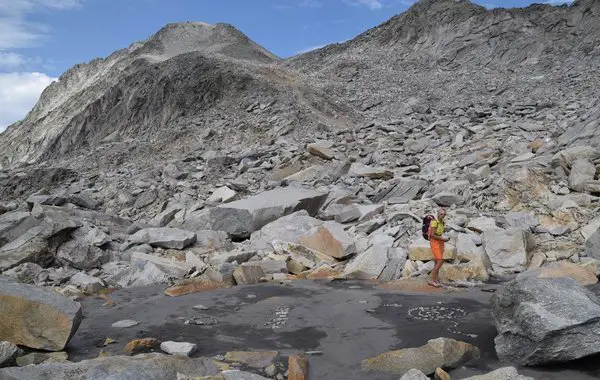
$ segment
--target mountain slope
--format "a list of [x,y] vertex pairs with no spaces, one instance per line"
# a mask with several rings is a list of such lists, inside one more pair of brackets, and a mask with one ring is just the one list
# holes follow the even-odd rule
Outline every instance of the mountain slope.
[[[272,131],[323,124],[335,127],[344,117],[337,121],[333,115],[352,115],[352,111],[331,103],[324,95],[313,90],[297,75],[277,66],[278,58],[253,42],[230,25],[218,24],[214,26],[198,23],[170,24],[147,40],[85,65],[77,65],[44,91],[39,102],[24,120],[11,126],[0,138],[0,168],[19,164],[66,158],[82,151],[88,151],[104,141],[129,140],[134,144],[146,142],[147,156],[166,150],[173,152],[173,142],[196,141],[207,125],[223,128],[246,123],[256,129],[254,137],[264,139]],[[261,113],[246,112],[247,108],[255,102],[269,105],[269,110]],[[190,145],[175,152],[187,151]]]
[[472,103],[523,103],[571,100],[579,95],[593,96],[598,80],[592,73],[600,66],[600,2],[591,0],[579,0],[569,7],[554,7],[547,5],[535,5],[521,9],[499,9],[489,10],[466,1],[444,0],[422,0],[404,13],[346,43],[334,45],[291,59],[286,65],[305,73],[338,84],[339,92],[359,107],[365,108],[373,104],[380,104],[371,110],[370,116],[391,119],[401,116],[405,108],[401,103],[416,96],[439,108],[451,108]]

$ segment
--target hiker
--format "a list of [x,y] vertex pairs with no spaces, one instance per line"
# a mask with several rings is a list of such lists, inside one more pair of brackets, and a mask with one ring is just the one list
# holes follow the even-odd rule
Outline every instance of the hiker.
[[450,241],[449,237],[444,237],[443,235],[445,231],[445,225],[444,221],[446,214],[446,210],[443,208],[439,208],[437,218],[430,221],[428,235],[431,247],[434,257],[435,265],[431,273],[431,279],[428,284],[435,287],[441,287],[442,285],[438,280],[439,271],[443,264],[444,250],[445,242]]

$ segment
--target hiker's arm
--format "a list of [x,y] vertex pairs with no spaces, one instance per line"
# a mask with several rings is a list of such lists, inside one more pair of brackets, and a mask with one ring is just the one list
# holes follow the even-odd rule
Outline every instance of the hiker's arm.
[[430,239],[435,240],[446,242],[450,239],[447,238],[442,237],[444,236],[440,236],[434,233],[431,233],[430,235]]

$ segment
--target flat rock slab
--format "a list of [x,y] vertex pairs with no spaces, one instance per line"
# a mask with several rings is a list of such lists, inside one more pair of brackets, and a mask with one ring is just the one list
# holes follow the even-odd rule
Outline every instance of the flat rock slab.
[[153,380],[176,379],[178,374],[189,376],[206,376],[220,373],[212,360],[203,358],[193,359],[156,354],[143,354],[134,357],[124,356],[117,356],[88,360],[76,363],[45,363],[35,366],[5,368],[0,370],[0,379],[5,380],[21,379],[34,380],[72,380],[75,373],[77,379],[86,380],[137,380],[142,378],[146,380]]
[[193,232],[181,229],[163,227],[165,228],[147,228],[139,231],[128,238],[125,249],[136,244],[148,244],[154,247],[158,247],[170,249],[183,249],[193,244],[196,240],[196,234]]
[[274,363],[280,354],[276,351],[234,351],[230,352],[225,355],[225,361],[231,363],[241,363],[250,367],[255,368],[264,368]]
[[117,328],[127,328],[139,325],[139,322],[132,320],[122,320],[112,324],[111,326]]
[[286,215],[305,209],[309,215],[316,215],[326,199],[328,194],[323,192],[298,188],[280,188],[273,190],[267,191],[248,198],[222,205],[211,210],[211,230],[224,231],[234,237],[245,238],[249,237],[251,233],[260,229],[267,224]]
[[82,313],[80,304],[53,291],[20,283],[8,277],[0,276],[0,339],[31,348],[53,351],[61,351],[67,344],[81,323]]
[[439,338],[428,341],[426,345],[414,348],[407,348],[399,350],[386,352],[375,357],[369,358],[362,361],[362,370],[369,372],[384,372],[402,376],[412,369],[418,369],[428,375],[434,374],[437,368],[454,368],[477,361],[480,357],[480,353],[478,348],[470,344],[463,342],[445,338]]

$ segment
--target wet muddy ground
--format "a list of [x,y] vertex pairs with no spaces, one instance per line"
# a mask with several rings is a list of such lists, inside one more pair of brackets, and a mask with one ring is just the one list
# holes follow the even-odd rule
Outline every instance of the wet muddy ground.
[[[317,350],[310,358],[310,379],[350,380],[367,378],[360,370],[360,360],[391,350],[424,345],[430,338],[447,337],[472,343],[481,349],[481,359],[472,366],[453,370],[450,374],[456,379],[489,371],[511,363],[499,363],[494,350],[493,340],[496,333],[489,303],[490,293],[475,289],[460,291],[422,292],[383,289],[372,284],[351,281],[329,282],[298,281],[287,285],[263,284],[231,288],[173,298],[163,295],[164,287],[155,286],[119,290],[109,295],[114,305],[106,305],[106,298],[90,298],[82,301],[85,318],[68,347],[70,360],[81,360],[98,356],[101,350],[123,355],[123,348],[132,339],[150,337],[166,340],[191,342],[199,345],[195,356],[212,356],[235,350],[278,350],[282,355]],[[540,379],[595,379],[600,377],[600,357],[548,368],[520,369],[521,373]],[[139,324],[129,328],[113,328],[112,323],[125,319],[137,320]],[[397,380],[397,376],[369,374],[368,379]],[[107,336],[119,342],[105,347],[101,347]],[[193,307],[201,304],[205,310]]]

